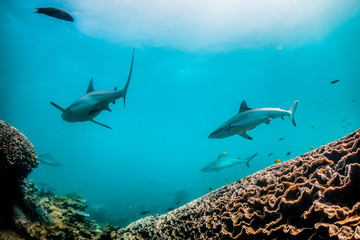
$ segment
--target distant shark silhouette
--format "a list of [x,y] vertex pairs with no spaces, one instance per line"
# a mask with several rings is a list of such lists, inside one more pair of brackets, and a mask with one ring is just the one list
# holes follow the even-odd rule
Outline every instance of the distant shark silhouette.
[[219,154],[217,159],[206,166],[199,171],[206,172],[211,172],[216,171],[218,172],[223,169],[235,166],[235,165],[243,163],[246,163],[247,167],[250,168],[249,162],[256,156],[257,156],[257,153],[254,154],[250,156],[244,160],[240,160],[240,158],[230,158],[226,152],[222,152],[224,153]]
[[126,94],[131,78],[134,59],[134,55],[135,49],[133,51],[130,71],[126,85],[123,89],[118,91],[116,86],[115,90],[103,91],[94,91],[93,84],[93,78],[90,82],[86,94],[78,100],[65,109],[52,102],[49,103],[64,113],[61,115],[63,120],[70,122],[79,122],[90,121],[97,124],[110,129],[112,128],[96,121],[93,118],[100,114],[104,110],[111,111],[108,104],[113,103],[114,105],[116,100],[123,97],[124,101],[124,108],[125,106]]
[[38,156],[38,160],[42,163],[48,165],[57,167],[61,167],[63,165],[60,163],[55,159],[48,153],[45,154],[39,154]]
[[295,101],[288,111],[278,108],[263,108],[253,109],[249,108],[244,100],[241,104],[240,108],[239,113],[234,116],[224,123],[216,130],[207,137],[211,139],[216,138],[224,138],[238,134],[243,137],[250,140],[253,139],[245,132],[250,130],[263,123],[269,124],[272,119],[281,117],[283,119],[284,116],[288,116],[292,122],[295,127],[296,125],[294,118],[294,114],[298,104],[298,100]]

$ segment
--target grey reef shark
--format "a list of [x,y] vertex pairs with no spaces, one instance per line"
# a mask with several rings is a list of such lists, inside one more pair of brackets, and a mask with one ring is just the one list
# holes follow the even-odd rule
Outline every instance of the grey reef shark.
[[218,158],[214,161],[210,163],[199,171],[206,172],[211,172],[216,171],[218,172],[223,169],[227,168],[232,167],[238,164],[246,163],[246,164],[248,168],[250,167],[249,163],[256,155],[257,157],[257,153],[254,154],[244,160],[242,160],[239,158],[229,158],[227,152],[222,152],[224,153],[219,154]]
[[280,118],[284,119],[284,116],[288,116],[292,122],[295,127],[296,125],[294,115],[296,109],[299,101],[297,99],[292,105],[288,111],[278,108],[261,108],[253,109],[249,108],[244,100],[241,104],[239,112],[234,116],[221,125],[220,127],[209,135],[208,138],[212,139],[216,138],[219,139],[229,137],[237,134],[247,139],[251,140],[252,138],[247,133],[248,130],[250,130],[263,123],[269,124],[271,120],[276,118]]
[[73,103],[67,108],[65,109],[54,103],[50,102],[53,106],[62,111],[62,119],[69,122],[80,122],[89,121],[107,128],[111,129],[112,128],[104,124],[98,122],[93,119],[98,115],[104,110],[111,111],[108,104],[113,103],[114,105],[116,100],[123,97],[125,107],[126,94],[131,78],[134,60],[134,55],[135,49],[133,49],[132,60],[131,64],[130,71],[127,82],[125,86],[122,90],[117,90],[116,86],[114,90],[104,91],[94,91],[93,84],[93,78],[90,82],[86,94],[78,100]]
[[51,166],[57,167],[61,167],[63,165],[60,163],[55,159],[48,153],[45,154],[40,154],[37,156],[39,161],[44,164]]

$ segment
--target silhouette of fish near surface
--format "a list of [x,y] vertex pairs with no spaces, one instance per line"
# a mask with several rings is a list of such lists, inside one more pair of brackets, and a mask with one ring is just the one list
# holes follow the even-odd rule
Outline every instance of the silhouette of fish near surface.
[[51,166],[60,167],[63,165],[60,163],[55,159],[48,153],[46,154],[40,154],[38,155],[38,159],[41,163]]
[[93,79],[91,79],[88,89],[85,95],[65,109],[54,103],[50,102],[53,106],[62,111],[62,119],[69,122],[80,122],[89,121],[107,128],[111,129],[111,127],[93,120],[93,118],[100,114],[104,110],[111,111],[108,104],[112,103],[115,104],[115,100],[122,98],[124,99],[124,108],[125,106],[126,94],[131,78],[134,59],[134,55],[135,49],[133,51],[131,64],[130,71],[127,82],[124,88],[118,91],[117,86],[114,90],[106,91],[94,91],[93,84]]
[[34,9],[34,13],[38,13],[47,15],[48,16],[56,18],[67,21],[74,21],[73,17],[70,14],[63,10],[56,8],[49,7],[47,8],[36,8]]
[[250,130],[263,123],[269,124],[272,119],[278,118],[282,118],[287,115],[295,126],[296,126],[294,118],[294,114],[298,104],[298,100],[295,101],[288,111],[278,108],[263,108],[253,109],[249,108],[244,100],[241,104],[240,108],[239,113],[222,124],[219,128],[209,135],[209,139],[219,138],[217,139],[229,137],[235,135],[239,135],[247,139],[251,140],[252,138],[247,133],[248,130]]
[[254,154],[244,160],[242,160],[239,158],[230,158],[226,152],[222,152],[224,153],[219,154],[218,158],[214,161],[209,164],[200,170],[200,171],[205,172],[211,172],[216,171],[218,172],[223,169],[232,167],[238,164],[240,164],[245,163],[249,169],[250,166],[249,163],[256,155],[257,157],[257,153]]

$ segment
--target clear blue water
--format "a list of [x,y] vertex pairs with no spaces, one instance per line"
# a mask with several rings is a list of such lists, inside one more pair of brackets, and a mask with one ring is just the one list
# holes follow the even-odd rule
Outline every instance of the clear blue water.
[[[210,188],[215,189],[272,165],[277,158],[285,161],[345,135],[360,127],[360,1],[354,1],[304,1],[304,5],[290,0],[289,9],[280,7],[282,1],[272,8],[261,6],[264,2],[250,6],[246,1],[225,1],[223,6],[206,9],[215,4],[212,0],[209,4],[175,1],[173,6],[165,1],[139,2],[138,6],[125,1],[120,4],[112,1],[58,1],[51,4],[47,1],[3,0],[0,4],[1,55],[0,74],[0,117],[23,132],[34,145],[38,153],[51,153],[64,167],[53,167],[41,164],[30,176],[37,183],[46,183],[59,194],[75,191],[86,197],[90,206],[104,205],[108,212],[123,219],[121,224],[140,218],[142,211],[149,210],[153,214],[166,212],[168,207],[176,207],[176,191],[183,190],[187,194],[178,206],[206,194]],[[85,94],[91,77],[94,77],[94,90],[108,90],[125,85],[129,71],[133,46],[136,50],[132,80],[128,92],[126,109],[121,99],[111,106],[112,112],[103,111],[95,120],[113,127],[112,131],[89,122],[71,123],[61,120],[61,113],[48,103],[52,101],[65,108]],[[226,120],[238,112],[240,102],[245,99],[250,107],[279,107],[287,110],[296,99],[300,100],[295,116],[297,128],[288,120],[275,119],[268,125],[263,124],[247,133],[255,139],[250,141],[239,136],[222,139],[207,139],[208,135]],[[250,164],[251,168],[241,165],[218,172],[204,173],[199,170],[225,151],[231,156],[245,158],[255,153],[260,153]],[[67,22],[32,12],[34,7],[59,7],[73,14],[75,22]],[[329,84],[335,79],[342,79],[337,84]],[[267,17],[266,13],[275,11]]]

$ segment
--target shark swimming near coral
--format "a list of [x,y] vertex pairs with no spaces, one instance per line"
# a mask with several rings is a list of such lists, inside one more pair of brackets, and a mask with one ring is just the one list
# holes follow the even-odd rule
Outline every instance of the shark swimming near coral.
[[230,158],[226,152],[222,152],[224,153],[219,154],[217,159],[206,166],[199,171],[206,172],[211,172],[216,171],[218,172],[223,169],[235,166],[235,165],[245,163],[248,168],[250,167],[249,163],[253,158],[257,156],[257,153],[254,154],[250,156],[244,160],[242,160],[239,158]]
[[216,130],[210,134],[208,138],[212,139],[217,138],[219,139],[229,137],[237,134],[247,139],[251,140],[252,138],[247,133],[248,130],[250,130],[263,123],[269,124],[272,119],[279,118],[284,118],[284,116],[288,116],[292,122],[295,127],[296,125],[294,118],[294,114],[298,104],[298,100],[295,101],[288,111],[278,108],[263,108],[253,109],[249,108],[244,100],[241,104],[239,112],[233,117],[228,120],[224,123]]
[[48,153],[44,154],[39,154],[38,156],[38,160],[42,163],[46,165],[58,167],[60,167],[63,165],[60,163]]
[[130,71],[127,82],[125,86],[122,90],[117,90],[117,86],[114,90],[104,91],[94,91],[93,84],[93,78],[90,82],[86,94],[78,100],[65,109],[54,103],[50,102],[53,106],[62,111],[62,119],[69,122],[80,122],[89,121],[107,128],[111,129],[112,128],[104,124],[98,122],[93,119],[98,115],[104,110],[111,111],[108,104],[112,103],[115,104],[115,100],[122,98],[124,99],[124,108],[125,106],[126,94],[131,78],[134,60],[134,56],[135,48],[133,51],[131,64]]

